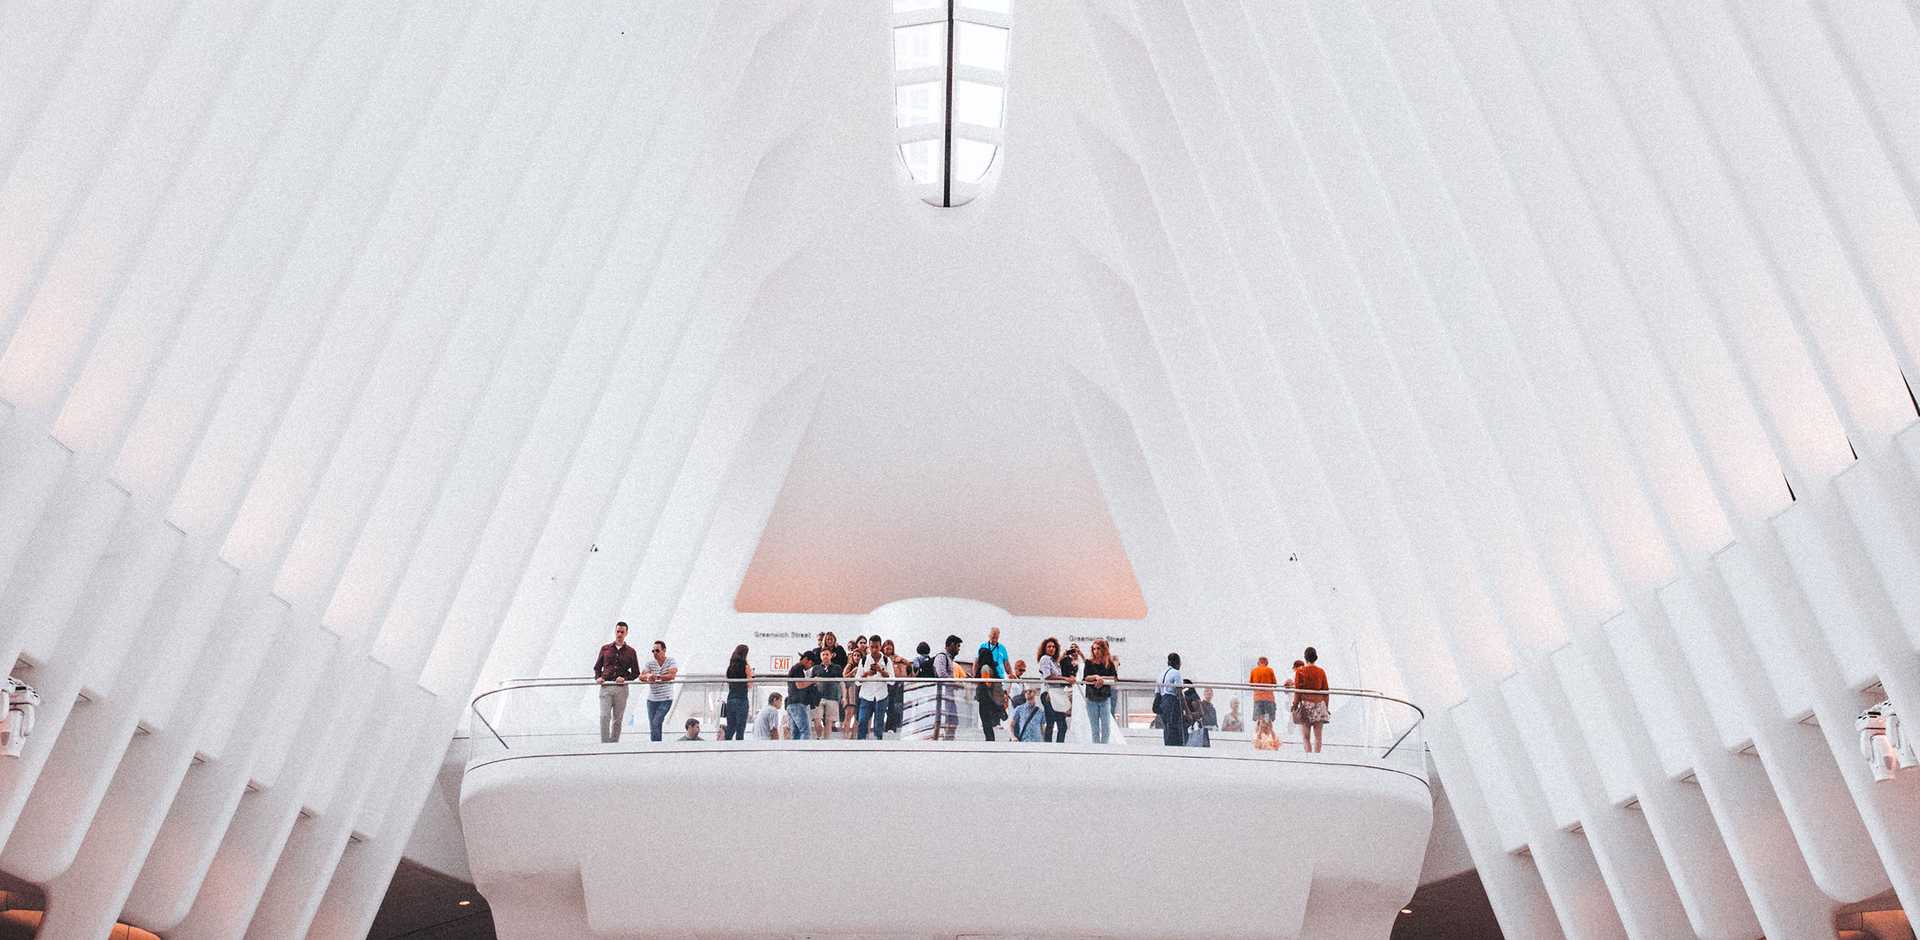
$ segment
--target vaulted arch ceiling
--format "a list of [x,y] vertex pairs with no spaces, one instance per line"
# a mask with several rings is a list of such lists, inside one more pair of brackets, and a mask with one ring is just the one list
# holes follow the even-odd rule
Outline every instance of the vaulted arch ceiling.
[[[360,935],[395,864],[470,689],[514,675],[571,672],[616,616],[701,657],[750,629],[755,549],[770,543],[789,584],[848,494],[829,470],[871,454],[875,481],[936,476],[948,460],[887,427],[950,428],[964,448],[1020,451],[945,512],[976,512],[1012,476],[1072,499],[994,506],[1018,550],[889,580],[884,595],[958,584],[1041,597],[1060,584],[1026,580],[1052,551],[1103,577],[1127,568],[1143,606],[1033,608],[1127,616],[1140,649],[1179,645],[1206,671],[1231,672],[1248,653],[1319,643],[1343,680],[1406,693],[1430,707],[1434,754],[1497,912],[1515,935],[1810,935],[1832,905],[1892,889],[1920,904],[1920,818],[1853,759],[1852,713],[1881,691],[1920,716],[1920,527],[1911,377],[1920,335],[1920,69],[1912,11],[1898,4],[1137,0],[1013,4],[1004,141],[992,190],[958,209],[929,207],[900,185],[891,6],[811,0],[482,7],[441,3],[97,0],[0,8],[0,652],[51,701],[42,749],[0,769],[0,869],[42,883],[79,935],[91,910],[180,934]],[[891,518],[918,547],[946,544],[942,511]],[[848,552],[830,577],[842,589],[872,558]]]

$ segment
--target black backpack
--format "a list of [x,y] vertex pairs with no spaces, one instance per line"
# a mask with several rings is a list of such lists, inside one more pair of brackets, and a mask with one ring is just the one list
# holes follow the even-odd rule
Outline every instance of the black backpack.
[[934,659],[930,656],[917,656],[914,664],[915,676],[923,678],[935,678]]

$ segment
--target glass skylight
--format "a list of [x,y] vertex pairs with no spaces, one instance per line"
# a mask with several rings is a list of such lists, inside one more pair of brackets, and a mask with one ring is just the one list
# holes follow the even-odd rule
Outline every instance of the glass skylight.
[[957,60],[960,65],[1003,72],[1005,68],[1008,29],[961,21],[957,26]]
[[1001,124],[1004,90],[999,86],[964,80],[956,82],[954,96],[955,122],[998,128]]
[[959,206],[973,199],[997,163],[1005,118],[1006,79],[1011,21],[1008,0],[894,0],[895,104],[898,152],[918,195],[933,206]]

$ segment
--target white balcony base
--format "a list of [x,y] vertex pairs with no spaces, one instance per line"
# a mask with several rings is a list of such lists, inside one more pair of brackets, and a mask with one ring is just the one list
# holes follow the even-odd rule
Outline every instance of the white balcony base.
[[831,741],[620,746],[566,753],[502,752],[475,760],[464,779],[461,811],[473,874],[503,937],[782,936],[807,935],[1385,938],[1415,886],[1433,815],[1426,782],[1399,770],[1291,755],[1035,744]]

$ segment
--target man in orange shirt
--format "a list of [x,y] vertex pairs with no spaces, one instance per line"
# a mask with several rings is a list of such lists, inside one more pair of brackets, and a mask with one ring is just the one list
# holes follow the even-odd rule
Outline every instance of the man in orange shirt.
[[1322,748],[1322,728],[1330,721],[1329,696],[1325,694],[1310,694],[1313,690],[1324,691],[1330,687],[1325,671],[1317,665],[1317,651],[1309,645],[1304,652],[1305,664],[1296,668],[1294,677],[1295,697],[1295,720],[1301,727],[1303,742],[1308,752],[1320,752]]
[[1252,669],[1248,680],[1251,685],[1265,686],[1268,690],[1256,690],[1253,694],[1253,706],[1252,717],[1256,723],[1263,716],[1271,721],[1277,717],[1277,708],[1275,694],[1271,689],[1277,681],[1275,671],[1271,668],[1267,657],[1263,656],[1258,659],[1257,665]]

